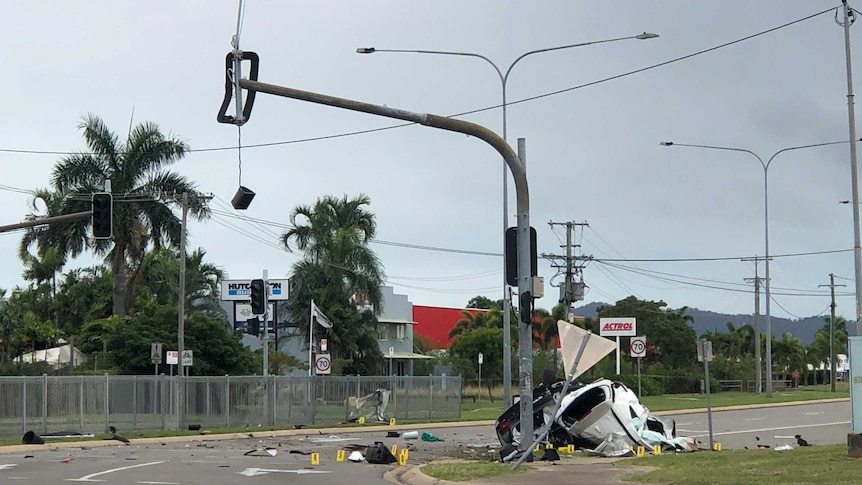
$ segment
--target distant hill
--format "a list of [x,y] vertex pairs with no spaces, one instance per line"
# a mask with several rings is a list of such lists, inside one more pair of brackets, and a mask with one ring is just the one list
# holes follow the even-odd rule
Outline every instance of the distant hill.
[[[738,327],[745,324],[753,324],[753,314],[726,314],[693,308],[689,308],[687,314],[693,316],[693,327],[698,335],[708,331],[726,331],[726,323],[731,322]],[[771,316],[772,334],[779,338],[783,333],[788,332],[799,338],[802,344],[807,346],[811,343],[817,330],[825,325],[824,316],[816,316],[795,320],[773,316]],[[594,302],[574,309],[574,315],[595,318],[597,308],[608,303]],[[850,335],[855,336],[855,324],[848,322],[847,328]],[[760,317],[761,331],[765,333],[764,322],[764,316]]]

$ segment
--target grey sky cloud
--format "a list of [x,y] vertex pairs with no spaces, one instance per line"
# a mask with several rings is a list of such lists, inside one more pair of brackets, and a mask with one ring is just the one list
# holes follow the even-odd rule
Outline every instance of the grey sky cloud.
[[[828,13],[784,29],[651,71],[509,107],[509,139],[526,138],[533,224],[539,232],[539,252],[561,253],[559,233],[548,228],[547,221],[586,220],[590,225],[578,239],[584,254],[607,258],[682,258],[751,256],[763,253],[763,171],[754,159],[743,154],[659,146],[660,141],[748,148],[766,157],[785,147],[847,139],[843,33]],[[607,3],[591,0],[397,2],[393,0],[308,2],[248,0],[240,45],[261,55],[260,80],[422,112],[447,115],[500,104],[500,83],[491,67],[477,59],[408,54],[356,55],[356,47],[471,51],[483,54],[503,66],[532,49],[653,32],[662,37],[645,41],[629,40],[531,56],[513,69],[507,94],[512,101],[594,81],[719,45],[830,8],[831,2],[668,1]],[[151,120],[188,141],[194,149],[237,145],[237,129],[214,121],[223,93],[223,61],[236,25],[237,1],[61,2],[19,0],[5,3],[6,33],[0,60],[7,69],[1,148],[70,151],[84,148],[76,125],[85,112],[99,114],[117,133],[124,133],[134,109],[134,121]],[[380,240],[494,253],[502,251],[502,162],[491,148],[472,138],[413,126],[355,136],[242,150],[242,183],[259,194],[245,214],[236,214],[228,203],[240,180],[237,151],[194,152],[174,167],[216,196],[214,221],[190,224],[191,247],[201,247],[233,277],[287,274],[299,256],[277,248],[281,228],[244,222],[239,215],[287,225],[290,210],[326,194],[368,194],[377,215]],[[852,248],[851,207],[837,203],[850,197],[848,148],[843,145],[784,154],[770,169],[770,241],[772,254],[825,251]],[[375,245],[393,285],[417,304],[460,306],[476,295],[502,296],[502,259]],[[392,121],[260,94],[250,121],[242,130],[243,145],[307,138],[387,126]],[[751,312],[753,295],[668,281],[593,262],[586,267],[587,301],[612,301],[630,295],[730,313]],[[848,279],[853,277],[852,252],[774,260],[773,285],[821,295],[775,297],[791,314],[805,316],[822,312],[829,300],[820,285],[831,271]],[[754,273],[751,263],[725,261],[693,263],[619,263],[626,266],[712,280],[710,286],[738,289]],[[47,185],[56,155],[0,153],[5,170],[0,185],[29,189]],[[21,263],[15,257],[19,234],[0,235],[0,288],[23,284]],[[4,224],[22,220],[28,211],[28,196],[0,188]],[[501,132],[499,108],[463,117]],[[838,313],[853,317],[853,296],[840,296]],[[552,307],[558,291],[549,287],[539,306]],[[545,261],[539,269],[549,283],[554,272]],[[73,264],[92,264],[97,258],[85,256]],[[855,28],[852,48],[862,52]]]

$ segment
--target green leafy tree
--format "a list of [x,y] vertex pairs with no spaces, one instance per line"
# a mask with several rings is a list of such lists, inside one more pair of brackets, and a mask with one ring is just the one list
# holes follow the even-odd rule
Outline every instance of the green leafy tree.
[[[137,278],[127,273],[129,265],[139,263],[150,243],[157,249],[165,245],[177,247],[180,241],[180,221],[173,209],[177,204],[171,196],[187,192],[196,195],[196,186],[183,176],[166,168],[182,158],[188,152],[189,146],[179,139],[166,137],[154,123],[144,122],[131,129],[126,140],[122,142],[98,116],[86,115],[80,125],[88,151],[66,156],[58,162],[53,171],[52,185],[57,197],[64,197],[60,213],[69,213],[87,210],[90,204],[90,194],[103,190],[106,181],[110,181],[114,196],[113,213],[113,240],[90,240],[88,232],[90,220],[82,220],[70,225],[67,234],[58,237],[70,243],[61,248],[69,252],[65,255],[74,257],[86,248],[106,257],[113,275],[113,313],[120,316],[126,315],[134,301],[134,291],[127,286]],[[209,209],[202,197],[189,197],[189,215],[202,221],[209,216]]]
[[382,295],[381,288],[385,275],[380,260],[369,247],[369,243],[376,233],[376,223],[374,215],[366,209],[371,199],[364,195],[349,198],[345,197],[323,196],[313,206],[301,205],[294,208],[290,217],[292,228],[283,234],[281,241],[286,249],[303,251],[303,258],[294,264],[291,285],[291,297],[287,304],[289,319],[301,326],[306,342],[311,329],[310,304],[312,300],[333,321],[333,328],[326,330],[333,358],[351,359],[357,367],[346,366],[345,373],[373,370],[377,372],[381,368],[382,360],[376,337],[376,318],[382,310]]
[[598,317],[635,317],[637,324],[637,332],[647,337],[648,350],[643,362],[648,368],[652,363],[660,362],[670,368],[687,368],[696,362],[696,333],[691,324],[692,318],[686,314],[686,307],[674,310],[666,308],[667,304],[662,301],[647,301],[631,296],[612,304],[597,308]]
[[484,296],[479,295],[472,298],[467,302],[466,308],[484,309],[489,310],[491,309],[502,310],[502,305],[500,305],[496,302]]
[[[224,277],[224,271],[214,264],[205,261],[206,250],[199,248],[186,255],[185,297],[185,309],[187,313],[202,311],[216,317],[226,317],[220,303],[219,284]],[[148,251],[140,263],[143,267],[134,273],[138,275],[137,291],[153,296],[159,304],[178,305],[179,261],[179,251],[169,248],[161,248]]]
[[477,357],[480,352],[484,354],[484,362],[482,368],[483,378],[494,379],[502,379],[502,360],[503,332],[502,328],[488,327],[481,327],[472,329],[461,334],[458,338],[450,347],[449,352],[452,356],[455,367],[467,378],[472,378],[476,376],[478,371]]
[[794,337],[790,332],[785,332],[780,340],[776,340],[773,336],[772,352],[772,356],[774,363],[774,369],[779,373],[787,374],[795,370],[801,370],[805,367],[806,355],[805,349],[798,338]]
[[470,330],[478,328],[503,328],[498,323],[502,320],[500,312],[496,310],[486,311],[478,311],[472,312],[466,309],[461,311],[461,317],[449,333],[449,338],[454,338]]

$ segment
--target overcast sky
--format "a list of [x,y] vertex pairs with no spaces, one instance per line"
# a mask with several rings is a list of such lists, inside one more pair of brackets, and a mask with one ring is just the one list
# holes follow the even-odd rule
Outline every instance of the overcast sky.
[[[747,148],[766,158],[786,147],[848,139],[843,31],[829,12],[789,27],[656,69],[508,107],[508,141],[526,138],[532,224],[538,231],[539,252],[563,254],[564,230],[547,222],[588,221],[589,227],[576,233],[581,253],[607,259],[731,258],[706,262],[594,262],[585,268],[586,301],[612,302],[630,295],[720,312],[752,313],[754,265],[737,258],[764,254],[763,170],[749,154],[658,145],[660,141]],[[306,2],[247,0],[240,47],[261,55],[261,81],[444,116],[501,104],[501,87],[495,71],[481,59],[398,53],[355,54],[357,47],[481,52],[504,69],[521,54],[534,49],[656,32],[659,39],[621,41],[533,55],[518,63],[508,81],[509,102],[584,84],[660,63],[745,37],[837,6],[837,1],[750,2],[746,0],[653,2],[449,0],[414,2],[387,0]],[[4,1],[4,39],[0,57],[4,70],[0,149],[71,152],[85,148],[77,125],[84,113],[96,113],[121,135],[133,121],[153,121],[199,150],[237,145],[237,128],[215,122],[223,94],[224,60],[237,24],[237,0],[118,2]],[[239,182],[238,150],[192,152],[174,168],[214,195],[212,221],[190,224],[190,248],[200,247],[233,278],[252,278],[267,268],[271,277],[286,276],[299,256],[279,249],[277,241],[292,208],[326,195],[370,195],[381,241],[489,253],[502,253],[502,162],[497,152],[479,140],[417,125],[368,134],[242,150],[242,184],[258,193],[248,211],[234,212],[229,203]],[[847,250],[853,247],[852,209],[837,202],[851,197],[849,144],[779,154],[769,171],[773,315],[789,317],[823,314],[828,307],[828,273],[839,276],[838,313],[853,319],[853,252],[780,258],[784,254]],[[451,253],[373,244],[392,285],[415,304],[462,307],[474,295],[502,297],[502,257]],[[306,139],[388,126],[397,121],[259,94],[249,123],[242,128],[242,145]],[[1,225],[23,220],[30,197],[15,190],[46,186],[58,155],[0,152],[4,172],[0,181]],[[15,255],[21,233],[0,234],[0,289],[23,284],[21,263]],[[537,304],[548,309],[557,301],[555,270],[540,260],[547,296]],[[502,111],[493,109],[462,118],[502,132]],[[852,28],[854,53],[862,56],[862,33]],[[277,224],[248,223],[245,216]],[[511,188],[509,213],[514,215],[514,192]],[[94,264],[90,256],[72,265]]]

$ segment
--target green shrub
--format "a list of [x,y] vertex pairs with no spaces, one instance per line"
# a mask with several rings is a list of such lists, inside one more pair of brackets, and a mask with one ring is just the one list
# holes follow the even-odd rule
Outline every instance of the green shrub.
[[[652,396],[661,395],[665,392],[659,380],[652,376],[647,376],[641,375],[641,396]],[[629,388],[636,392],[638,391],[638,376],[627,374],[618,376],[617,380],[624,383]]]

